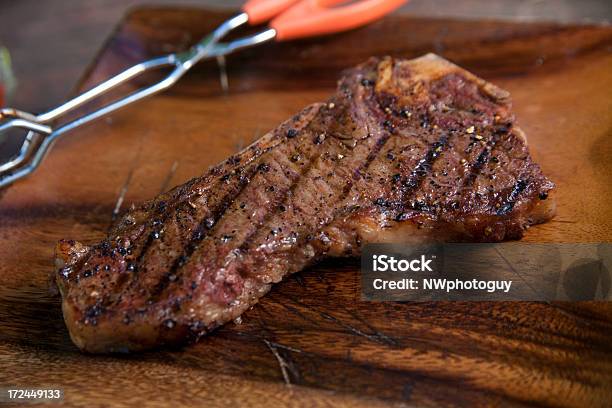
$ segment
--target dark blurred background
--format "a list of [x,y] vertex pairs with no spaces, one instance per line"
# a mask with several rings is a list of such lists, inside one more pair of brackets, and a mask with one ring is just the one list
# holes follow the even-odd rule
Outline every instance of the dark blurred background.
[[[7,0],[0,0],[0,44],[10,51],[13,68],[18,85],[10,101],[10,106],[34,112],[43,111],[64,100],[113,28],[128,9],[141,5],[182,5],[231,9],[238,8],[244,1],[238,0]],[[565,22],[584,22],[603,23],[612,20],[612,0],[412,0],[400,11],[411,15],[462,18],[490,18],[521,21],[542,20]]]

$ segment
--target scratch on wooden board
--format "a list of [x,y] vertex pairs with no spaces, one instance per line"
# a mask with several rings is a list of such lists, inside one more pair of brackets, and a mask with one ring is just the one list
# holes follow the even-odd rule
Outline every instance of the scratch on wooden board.
[[372,333],[371,335],[376,337],[384,341],[388,345],[396,347],[400,347],[400,342],[396,339],[385,334],[379,331],[360,316],[347,308],[344,308],[345,312],[358,321],[362,324],[366,326]]
[[223,93],[227,94],[229,90],[229,81],[227,71],[226,60],[224,56],[221,55],[216,58],[219,69],[220,83]]
[[[566,316],[577,320],[581,320],[586,326],[591,326],[591,322],[587,319],[582,316],[576,315],[565,309],[558,304],[550,301],[544,300],[544,303],[553,308],[557,310]],[[509,268],[538,296],[545,299],[545,296],[534,288],[529,283],[513,266],[506,258],[496,246],[496,251]]]
[[[367,333],[333,316],[329,314],[307,305],[286,294],[282,295],[289,300],[298,305],[316,312],[319,316],[340,326],[346,330],[354,334],[365,338],[371,341],[389,346],[395,347],[399,346],[399,342],[391,337],[376,330],[371,325],[367,324],[362,320],[351,314],[353,318],[357,318],[361,323],[365,324],[372,333]],[[288,309],[286,304],[282,303],[283,306]]]
[[174,175],[175,174],[179,164],[177,160],[175,160],[172,165],[167,175],[161,185],[160,190],[160,194],[165,192],[167,189]]
[[315,324],[318,323],[316,320],[309,317],[304,314],[299,310],[295,308],[288,305],[287,302],[278,302],[278,305],[282,307],[288,311],[292,313],[298,317],[304,320]]
[[279,345],[279,344],[264,339],[263,341],[273,354],[277,360],[284,380],[288,387],[292,387],[292,385],[289,374],[290,370],[294,375],[297,375],[295,369],[292,364],[288,363],[281,355],[278,351],[278,348],[285,348],[285,349],[297,352],[302,352],[299,350],[288,347]]
[[[243,138],[240,138],[236,144],[236,148],[237,152],[239,152],[243,149],[244,145],[244,141]],[[259,125],[258,125],[254,132],[253,141],[257,140],[259,137],[261,130]]]
[[519,273],[513,265],[504,255],[500,250],[499,247],[495,247],[495,251],[514,274],[517,276],[529,287],[535,295],[539,297],[544,298],[543,294],[536,289],[524,278],[522,274]]
[[302,273],[296,273],[292,275],[294,276],[293,277],[298,284],[302,287],[306,287],[305,282],[301,274]]
[[129,187],[135,168],[136,167],[132,167],[129,171],[125,181],[121,189],[113,210],[112,214],[111,221],[114,221],[117,217],[121,209],[124,199]]
[[397,346],[397,342],[389,337],[378,332],[374,331],[373,334],[366,333],[355,327],[339,319],[324,312],[318,312],[322,317],[335,323],[339,325],[352,333],[365,338],[371,341],[381,344],[385,344],[391,346]]
[[283,345],[278,343],[272,342],[268,340],[264,340],[268,343],[274,347],[278,349],[279,348],[290,351],[298,353],[302,353],[303,351],[299,349],[292,347]]
[[236,151],[239,152],[243,149],[243,139],[241,138],[237,141],[236,146]]
[[140,158],[143,150],[143,139],[146,135],[147,132],[143,132],[138,139],[138,147],[132,161],[132,165],[129,170],[125,181],[120,191],[111,216],[111,223],[116,219],[120,211],[126,195],[134,173],[140,162]]

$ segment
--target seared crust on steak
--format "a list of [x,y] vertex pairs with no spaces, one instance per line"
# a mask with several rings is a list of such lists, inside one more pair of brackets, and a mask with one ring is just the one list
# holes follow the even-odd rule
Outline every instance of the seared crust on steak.
[[431,53],[415,60],[373,59],[344,73],[337,92],[327,103],[313,104],[239,153],[200,176],[126,213],[113,227],[105,241],[89,247],[68,240],[58,243],[56,280],[62,296],[64,317],[75,345],[88,352],[114,352],[142,350],[162,345],[179,345],[194,340],[240,315],[285,276],[329,256],[358,256],[362,245],[369,242],[494,241],[520,238],[527,226],[551,219],[555,207],[549,195],[553,185],[530,158],[523,133],[514,124],[508,93]]

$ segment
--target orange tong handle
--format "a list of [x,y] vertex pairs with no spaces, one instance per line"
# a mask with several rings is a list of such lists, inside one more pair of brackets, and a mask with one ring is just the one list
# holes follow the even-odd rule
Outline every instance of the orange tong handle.
[[300,0],[248,0],[243,7],[243,11],[247,14],[249,18],[248,20],[250,25],[257,25],[265,22],[280,14],[291,6]]
[[277,40],[288,40],[338,32],[356,28],[378,19],[393,11],[408,0],[365,0],[353,2],[344,5],[340,4],[348,2],[344,0],[301,0],[271,21],[270,26],[277,31]]

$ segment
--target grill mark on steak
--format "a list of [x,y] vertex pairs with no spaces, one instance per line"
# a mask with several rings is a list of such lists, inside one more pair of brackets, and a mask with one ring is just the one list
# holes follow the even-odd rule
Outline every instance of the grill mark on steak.
[[[274,189],[275,193],[273,198],[274,204],[266,207],[267,211],[260,215],[261,217],[248,235],[240,241],[234,239],[233,242],[238,246],[240,242],[244,243],[237,249],[245,251],[247,249],[246,246],[249,242],[251,237],[258,231],[268,218],[268,216],[280,203],[284,202],[285,198],[294,190],[296,189],[299,182],[304,176],[320,158],[322,153],[322,148],[326,148],[325,144],[321,144],[319,148],[312,150],[307,161],[309,164],[303,167],[300,172],[296,172],[290,177],[288,177],[292,184],[285,189]],[[183,271],[190,265],[186,265],[182,269]],[[304,150],[299,153],[305,155]],[[275,170],[271,169],[268,171],[272,172]],[[264,181],[264,186],[267,185]],[[312,133],[317,133],[316,131]]]
[[[286,139],[281,132],[275,132],[269,140],[256,142],[246,149],[252,156],[240,159],[233,155],[221,165],[210,170],[211,174],[215,175],[215,183],[213,188],[218,190],[220,185],[228,189],[225,195],[217,194],[219,198],[217,203],[206,202],[202,207],[199,216],[194,216],[190,224],[182,225],[183,229],[193,231],[188,240],[179,245],[180,252],[175,259],[168,262],[169,271],[161,274],[156,282],[150,282],[147,286],[140,285],[144,290],[151,286],[149,302],[157,300],[162,297],[162,292],[170,282],[179,280],[181,276],[179,269],[187,262],[199,244],[216,226],[227,210],[241,192],[247,187],[258,168],[259,160],[262,156],[272,151]],[[192,200],[200,187],[206,183],[204,181],[195,185],[186,195],[180,204],[184,206],[187,210],[191,209]],[[299,122],[312,116],[317,111],[315,106],[292,119],[293,125],[300,129]],[[134,280],[132,283],[137,284],[142,283]],[[166,227],[165,222],[162,228]]]
[[[345,200],[353,188],[355,182],[362,178],[362,173],[367,170],[378,156],[392,135],[392,132],[387,129],[381,132],[381,136],[374,141],[373,146],[363,162],[356,167],[349,173],[353,176],[348,178],[339,196],[332,203],[337,205]],[[320,226],[321,230],[330,225],[339,214],[346,211],[346,207],[340,206],[329,219]],[[298,248],[312,240],[312,237],[303,233],[298,241]],[[366,141],[372,137],[372,133],[366,123],[366,138],[360,140],[358,143]],[[352,95],[347,94],[345,89],[345,96],[352,100]],[[360,82],[363,86],[368,86],[368,82],[364,83],[362,79]],[[373,107],[374,105],[369,103],[366,99],[365,103]],[[378,107],[382,107],[379,102]]]
[[[167,274],[163,275],[153,291],[152,296],[156,300],[167,297],[163,292],[172,282],[179,282],[183,276],[183,272],[202,241],[208,238],[210,234],[224,216],[229,208],[237,201],[245,190],[250,187],[251,182],[258,172],[263,173],[268,172],[270,165],[258,159],[266,153],[272,152],[281,144],[280,142],[263,149],[259,148],[257,142],[252,148],[259,150],[263,153],[255,155],[249,163],[254,163],[245,176],[243,168],[240,173],[239,184],[239,188],[233,190],[221,200],[217,209],[212,212],[212,216],[209,214],[201,217],[190,239],[185,246],[185,250],[180,256],[176,258]],[[292,134],[299,130],[303,132],[308,131],[311,122],[308,122],[304,128],[297,127],[298,130],[294,128],[284,131],[285,126],[281,126],[281,130],[274,132],[274,140],[280,140],[285,139],[292,146],[300,147],[299,139],[292,140],[295,136]],[[223,177],[232,174],[229,169]],[[299,179],[299,175],[293,177]],[[306,116],[308,116],[304,114],[297,116]]]
[[[349,151],[343,150],[343,144],[331,137],[326,139],[331,142],[326,146],[322,146],[321,152],[326,154],[319,154],[312,164],[299,180],[295,182],[291,189],[294,193],[301,189],[307,189],[310,182],[306,173],[313,172],[312,176],[316,178],[316,173],[325,173],[324,161],[325,157],[336,154],[341,151],[347,154],[347,159],[352,159],[357,162],[357,166],[347,173],[353,176],[346,179],[346,183],[339,197],[335,197],[327,202],[327,207],[332,207],[336,204],[344,199],[349,192],[353,184],[352,181],[360,179],[360,172],[366,169],[378,154],[391,135],[384,131],[379,138],[373,138],[368,131],[365,132],[369,135],[364,138],[359,140],[356,145]],[[249,236],[249,237],[239,249],[242,253],[248,250],[247,244],[252,240],[260,245],[264,245],[263,241],[267,240],[266,228],[273,227],[274,221],[271,219],[278,214],[269,212],[259,226]],[[365,144],[366,142],[374,146],[368,149],[368,154],[363,162],[358,155],[352,155],[359,146]],[[248,265],[241,263],[238,267],[239,273],[244,274],[248,268],[257,269],[266,259],[259,259]],[[298,242],[305,243],[313,239],[306,234],[295,233],[299,237]],[[283,203],[286,207],[291,207],[288,199],[294,195],[292,194],[285,196]],[[315,164],[323,166],[320,170]],[[348,100],[353,97],[347,95]]]
[[358,255],[364,242],[491,241],[521,237],[524,227],[551,218],[554,207],[548,196],[553,186],[530,159],[521,131],[514,126],[507,93],[438,57],[428,56],[409,62],[375,58],[347,72],[338,85],[338,92],[325,104],[312,105],[241,152],[199,177],[131,211],[115,224],[106,240],[90,248],[73,241],[61,241],[57,248],[58,273],[55,278],[63,297],[63,313],[73,341],[82,349],[93,352],[142,350],[165,344],[179,344],[193,340],[242,314],[270,289],[272,283],[327,256]]
[[[361,172],[366,171],[374,161],[391,136],[390,132],[381,132],[380,138],[374,138],[370,135],[362,141],[365,142],[370,142],[372,146],[367,156],[364,161],[360,163],[358,158],[356,161],[360,164],[351,170],[352,177],[348,178],[346,183],[339,196],[330,201],[328,208],[333,208],[343,202],[348,196],[354,185],[353,181],[358,181],[361,176]],[[298,250],[292,250],[291,253],[295,254],[295,261],[297,265],[301,265],[300,269],[310,264],[331,249],[330,245],[331,241],[324,231],[325,227],[329,226],[334,221],[334,217],[339,211],[335,211],[327,220],[320,224],[319,231],[323,231],[317,236],[312,236],[302,233],[298,234],[298,238],[295,248],[299,248],[305,245],[311,245],[316,248],[321,253],[316,257],[306,257]],[[254,261],[247,265],[242,265],[242,268],[251,268],[256,270],[266,266],[267,261],[265,256],[254,256]],[[274,278],[270,279],[274,282],[281,278]],[[324,210],[320,217],[325,217]],[[260,242],[261,238],[255,241]]]
[[[354,183],[355,182],[362,178],[362,174],[371,164],[380,152],[389,139],[391,135],[383,132],[382,136],[377,139],[372,150],[367,156],[364,162],[357,167],[352,171],[352,177],[348,179],[339,197],[338,201],[341,201],[345,199],[353,187]],[[368,138],[372,136],[368,129]]]
[[151,297],[155,300],[168,285],[172,281],[174,281],[180,278],[178,271],[188,260],[197,248],[199,243],[204,239],[217,223],[224,215],[229,207],[249,183],[252,178],[258,169],[258,165],[251,165],[247,175],[242,175],[239,181],[238,188],[233,190],[223,198],[216,209],[212,211],[212,216],[206,216],[201,219],[198,224],[186,245],[184,252],[173,261],[170,270],[165,274],[152,292]]
[[[283,190],[279,197],[278,203],[274,204],[274,209],[279,206],[287,204],[287,199],[298,187],[302,187],[302,183],[306,175],[314,168],[316,164],[320,162],[323,156],[325,147],[330,143],[330,139],[326,138],[322,143],[321,149],[317,150],[314,156],[309,157],[308,164],[304,167],[303,171],[291,179],[291,185],[287,188]],[[255,227],[243,241],[237,251],[246,252],[249,247],[250,241],[257,233],[270,219],[274,212],[272,208],[270,209],[257,224]]]
[[[155,243],[161,242],[154,234],[168,227],[167,223],[172,217],[174,213],[164,205],[160,208],[161,216],[155,217],[153,223],[147,223],[148,228],[146,231],[146,240],[140,251],[135,263],[135,273],[139,273],[141,265]],[[183,197],[172,208],[177,211],[181,207],[186,207],[193,197],[195,187],[204,183],[189,183],[186,187],[178,190],[174,198]],[[216,188],[223,183],[223,177],[220,173],[221,166],[212,170],[212,174],[217,176],[213,183]],[[206,204],[201,210],[206,214],[202,217],[207,218],[210,214],[209,208]],[[131,289],[133,286],[141,283],[140,281],[133,279],[127,289]],[[232,195],[232,193],[228,193],[226,197]],[[153,208],[159,208],[157,205]],[[169,273],[163,276],[169,276]],[[188,241],[187,245],[191,244]]]
[[[153,248],[153,244],[158,242],[161,246],[161,241],[153,236],[154,230],[151,226],[145,245],[137,259],[134,272],[139,273],[143,272],[140,267],[149,252]],[[160,231],[168,227],[167,223],[172,217],[172,211],[165,211],[158,224]],[[187,195],[173,208],[177,209],[181,207],[188,206],[188,204],[193,197],[193,191],[186,192],[183,190],[182,194]],[[185,247],[188,252],[193,242],[195,236],[205,232],[198,225],[188,240]],[[126,289],[130,290],[137,286],[143,287],[140,280],[132,279],[130,284]],[[209,206],[207,205],[201,209],[204,213],[203,218],[210,218],[211,212]],[[218,187],[223,181],[223,176],[219,175],[215,181],[215,187]],[[226,194],[225,198],[229,200],[235,195],[235,188]],[[169,279],[172,270],[160,276],[160,280]],[[157,289],[154,288],[149,295],[149,301],[157,295]],[[173,261],[169,260],[169,264],[172,265],[184,255],[179,255],[179,257]],[[225,200],[221,199],[219,207],[223,213],[223,205]],[[239,182],[238,192],[241,189]],[[217,213],[213,209],[212,214]],[[213,219],[218,218],[213,215]]]
[[[321,152],[317,149],[315,157],[310,157],[308,161],[308,165],[303,168],[301,172],[297,173],[293,173],[288,177],[291,181],[290,186],[279,191],[275,190],[274,200],[274,204],[267,207],[267,211],[263,214],[263,218],[261,220],[257,221],[252,230],[243,240],[238,249],[238,251],[245,252],[248,248],[249,240],[253,237],[266,221],[271,213],[282,203],[291,192],[295,190],[303,176],[307,173],[316,161],[321,156]],[[185,265],[181,265],[179,271],[183,272],[188,265],[186,263]],[[235,200],[234,198],[228,205],[232,204]],[[248,187],[246,184],[244,188]]]
[[[420,213],[433,213],[450,206],[443,204],[446,200],[445,192],[453,194],[452,189],[439,184],[438,175],[429,176],[432,172],[437,156],[445,154],[449,147],[449,139],[460,143],[462,135],[457,134],[465,131],[468,126],[460,120],[452,120],[460,112],[460,119],[468,120],[470,124],[477,123],[476,114],[466,106],[456,105],[447,101],[448,90],[445,86],[437,85],[433,88],[442,88],[442,92],[430,92],[431,98],[429,108],[440,109],[452,111],[452,119],[440,113],[432,117],[427,110],[421,113],[417,111],[411,112],[398,106],[397,96],[390,96],[388,92],[399,93],[391,89],[397,84],[390,84],[387,93],[383,93],[381,97],[381,103],[390,114],[407,118],[411,116],[416,118],[411,125],[413,132],[418,132],[417,127],[435,130],[439,128],[449,128],[450,136],[445,134],[439,139],[431,144],[429,151],[424,153],[424,157],[414,166],[409,176],[402,180],[401,197],[394,202],[384,202],[384,206],[394,208],[397,212],[397,219],[402,220],[407,218],[416,211]],[[432,193],[429,201],[414,198],[412,192],[417,190],[427,179],[438,189]],[[466,161],[474,160],[470,165],[470,170],[476,172],[487,162],[487,152],[472,159],[468,157]],[[438,170],[445,175],[454,171],[451,161],[446,156],[442,162],[442,168]],[[464,78],[451,74],[442,79],[439,83],[444,84],[455,82],[464,82]],[[469,157],[474,145],[481,146],[475,138],[466,150]],[[458,155],[455,149],[450,155]],[[493,119],[492,111],[489,116]]]
[[417,202],[408,203],[408,197],[412,195],[414,191],[418,188],[429,173],[435,160],[440,156],[443,149],[447,147],[448,138],[448,134],[442,134],[438,140],[431,145],[423,157],[419,161],[403,185],[401,189],[399,212],[396,217],[396,221],[404,221],[407,217],[406,208],[413,210],[428,212],[427,206],[423,204],[417,204]]
[[[346,160],[354,159],[358,165],[354,170],[349,171],[347,181],[339,198],[333,198],[327,201],[327,207],[331,207],[345,196],[349,191],[352,184],[351,180],[359,178],[359,172],[367,167],[373,160],[389,138],[389,134],[385,131],[379,139],[371,137],[370,132],[364,132],[370,135],[358,140],[356,146],[349,150],[343,149],[344,145],[331,138],[328,140],[334,140],[334,143],[327,146],[329,148],[324,156],[319,156],[318,160],[318,164],[324,165],[324,158],[338,154],[339,151],[347,154]],[[270,214],[273,215],[262,222],[266,227],[256,230],[249,236],[249,240],[258,244],[254,247],[262,247],[268,239],[266,230],[274,227],[276,221],[270,220],[277,214]],[[310,178],[303,176],[298,185],[294,190],[301,190],[305,191],[309,188],[308,183],[313,178],[317,178],[316,174],[326,172],[325,167],[318,169],[317,166],[311,166],[313,171]],[[254,257],[256,259],[249,264],[241,263],[236,267],[240,274],[244,274],[245,270],[260,268],[265,259]],[[364,162],[360,163],[361,160],[358,155],[352,155],[363,143],[368,143],[367,156]],[[307,242],[311,240],[308,235],[292,231],[291,234],[298,237],[297,242]],[[352,100],[353,95],[348,94],[345,88],[345,95],[348,100]],[[293,208],[286,199],[283,204],[288,208]],[[267,278],[273,281],[279,280],[273,277]],[[287,238],[286,231],[282,231],[285,238]],[[282,240],[280,232],[277,240]],[[247,249],[243,246],[241,250],[245,251]],[[320,212],[324,213],[322,207]],[[340,109],[339,105],[336,109]]]
[[[361,173],[369,168],[374,161],[379,155],[383,148],[390,139],[392,135],[389,133],[384,133],[376,142],[373,150],[367,157],[363,164],[360,165],[353,173],[353,178],[349,180],[346,184],[337,200],[334,203],[338,206],[331,217],[319,227],[321,231],[328,227],[341,215],[346,215],[351,212],[359,209],[357,208],[339,204],[344,202],[353,188],[354,184],[351,180],[357,181],[361,176]],[[297,241],[297,247],[302,247],[314,238],[303,233]]]
[[528,184],[528,181],[519,179],[515,185],[505,201],[500,207],[497,212],[497,215],[505,215],[509,213],[513,208],[515,203],[518,199],[521,193],[524,191]]
[[[525,171],[530,167],[538,168],[528,159],[523,150],[518,148],[517,140],[521,138],[515,133],[518,132],[510,126],[502,125],[493,135],[488,155],[490,159],[486,164],[480,167],[478,172],[474,172],[466,181],[466,186],[463,190],[462,200],[471,202],[475,209],[479,207],[487,210],[490,214],[504,215],[505,211],[501,208],[507,205],[508,198],[514,200],[520,197],[513,197],[512,192],[524,177]],[[506,166],[512,166],[515,170],[516,174],[511,174],[506,170]],[[486,193],[482,192],[487,184]]]
[[468,176],[464,180],[462,184],[462,188],[467,188],[473,185],[475,180],[481,172],[483,168],[488,162],[492,151],[500,138],[500,136],[496,131],[490,140],[487,144],[481,151],[474,162],[470,164],[470,170]]

